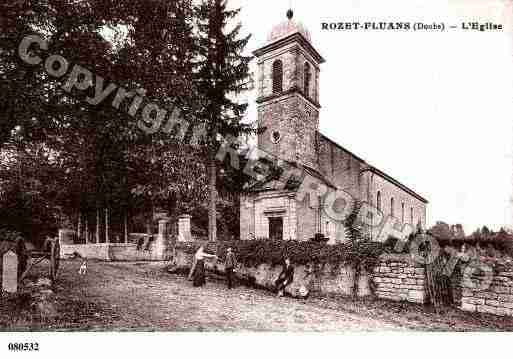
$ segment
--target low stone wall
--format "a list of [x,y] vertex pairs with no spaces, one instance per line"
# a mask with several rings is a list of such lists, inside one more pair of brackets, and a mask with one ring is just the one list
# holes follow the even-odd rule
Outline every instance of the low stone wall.
[[109,247],[109,257],[111,261],[161,261],[170,259],[170,254],[164,254],[164,256],[158,251],[155,250],[154,245],[150,246],[149,250],[138,250],[136,244],[111,244]]
[[61,244],[60,251],[60,257],[64,259],[72,257],[77,252],[81,257],[91,259],[105,260],[109,260],[109,244]]
[[61,258],[68,258],[72,257],[74,253],[78,253],[82,258],[110,261],[162,261],[167,260],[171,257],[171,253],[167,251],[164,253],[155,249],[155,243],[151,243],[149,250],[145,250],[137,249],[137,245],[132,243],[125,244],[117,243],[111,243],[109,244],[92,244],[70,245],[61,245]]
[[[399,301],[406,301],[416,303],[424,303],[428,300],[425,287],[425,271],[422,265],[418,265],[407,255],[384,255],[370,275],[364,268],[360,269],[358,288],[358,297],[365,297],[374,294],[377,298]],[[348,296],[352,296],[355,278],[355,270],[349,265],[340,265],[336,266],[328,264],[317,266],[313,264],[295,266],[294,282],[287,288],[287,292],[293,296],[298,295],[299,289],[303,286],[307,288],[313,293],[323,295],[332,294]],[[282,269],[282,265],[261,264],[257,266],[248,266],[240,265],[236,272],[237,277],[241,280],[273,291],[275,282]],[[174,263],[176,268],[190,268],[193,257],[193,249],[200,245],[192,243],[177,243],[174,252]],[[220,273],[224,273],[224,265],[215,261],[206,261],[206,269]],[[215,249],[210,249],[210,252],[215,252]]]
[[427,294],[425,274],[425,270],[424,266],[413,261],[409,255],[383,255],[380,262],[374,269],[373,281],[375,284],[375,293],[378,298],[387,299],[398,301],[405,301],[422,304],[427,302],[428,297]]
[[464,274],[460,276],[461,280],[461,309],[465,311],[487,313],[502,316],[513,316],[513,263],[506,263],[486,262],[485,264],[490,271],[472,271],[468,272],[463,269]]

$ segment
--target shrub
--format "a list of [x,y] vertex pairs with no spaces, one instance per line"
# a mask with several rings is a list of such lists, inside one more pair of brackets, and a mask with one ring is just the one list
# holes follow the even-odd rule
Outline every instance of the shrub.
[[282,264],[285,257],[289,257],[294,264],[303,265],[311,263],[318,264],[350,264],[354,265],[361,264],[367,266],[367,264],[372,265],[382,253],[389,251],[383,244],[372,242],[351,243],[345,244],[329,245],[312,241],[303,242],[293,241],[255,240],[253,241],[242,241],[220,242],[217,247],[217,255],[222,259],[224,259],[227,247],[232,247],[237,256],[238,261],[246,265],[256,265],[265,263],[273,265]]
[[16,231],[14,231],[6,229],[0,229],[0,241],[4,241],[15,242],[19,240],[22,240],[23,242],[23,238],[22,234]]

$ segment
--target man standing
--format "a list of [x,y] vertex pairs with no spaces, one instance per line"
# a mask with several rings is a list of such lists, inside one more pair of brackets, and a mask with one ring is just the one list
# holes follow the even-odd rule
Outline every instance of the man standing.
[[233,285],[233,271],[237,264],[237,262],[234,252],[233,254],[232,248],[228,248],[227,251],[225,263],[225,269],[227,281],[228,289],[232,289]]

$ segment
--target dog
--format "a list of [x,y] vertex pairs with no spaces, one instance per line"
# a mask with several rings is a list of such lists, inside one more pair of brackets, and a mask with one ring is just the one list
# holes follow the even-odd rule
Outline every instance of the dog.
[[83,262],[80,267],[79,272],[78,270],[79,275],[86,275],[87,273],[87,261],[83,261]]

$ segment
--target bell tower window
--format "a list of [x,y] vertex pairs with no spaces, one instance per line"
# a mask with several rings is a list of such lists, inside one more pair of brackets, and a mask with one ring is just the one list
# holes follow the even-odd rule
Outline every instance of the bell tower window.
[[310,96],[310,92],[311,74],[311,68],[309,63],[305,63],[304,68],[304,92],[306,97],[308,97]]
[[283,90],[283,64],[281,60],[276,60],[273,64],[272,76],[273,80],[273,94],[281,93]]

